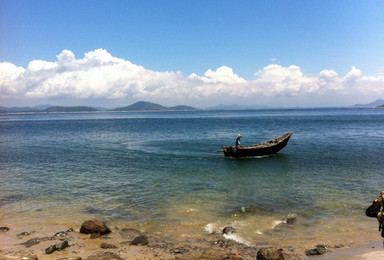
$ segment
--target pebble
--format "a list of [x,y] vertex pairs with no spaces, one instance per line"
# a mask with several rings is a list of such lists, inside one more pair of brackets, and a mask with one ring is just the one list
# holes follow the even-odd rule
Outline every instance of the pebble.
[[9,228],[7,227],[0,227],[0,231],[3,232],[8,232],[9,230]]
[[103,242],[100,246],[100,248],[107,249],[111,249],[116,248],[118,247],[112,244],[104,243]]

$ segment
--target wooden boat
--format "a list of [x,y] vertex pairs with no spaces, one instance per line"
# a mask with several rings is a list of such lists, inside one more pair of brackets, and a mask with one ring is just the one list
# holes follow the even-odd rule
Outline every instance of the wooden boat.
[[281,136],[262,143],[246,146],[238,146],[240,147],[232,146],[222,146],[222,150],[225,156],[230,157],[251,157],[271,155],[276,153],[283,149],[287,144],[290,138],[293,133],[289,132]]

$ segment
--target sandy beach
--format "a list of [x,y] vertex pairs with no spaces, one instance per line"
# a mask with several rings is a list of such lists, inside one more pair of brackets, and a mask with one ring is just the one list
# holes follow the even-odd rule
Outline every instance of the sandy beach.
[[[43,260],[60,259],[64,260],[77,259],[125,259],[129,260],[140,259],[221,259],[257,259],[257,253],[264,246],[247,246],[226,238],[221,234],[211,234],[207,237],[194,237],[186,235],[182,237],[165,237],[160,233],[143,232],[137,229],[128,227],[124,228],[112,227],[110,233],[105,235],[93,234],[81,234],[78,226],[72,229],[64,225],[57,225],[44,228],[38,231],[24,232],[19,233],[20,228],[13,229],[11,225],[7,231],[0,232],[0,259],[8,260],[15,259],[38,259]],[[347,259],[362,260],[366,259],[373,260],[384,259],[384,249],[383,242],[377,233],[377,240],[366,244],[352,247],[344,246],[327,246],[327,253],[320,255],[307,256],[304,251],[293,248],[276,248],[287,259],[296,260],[296,259],[341,260]],[[69,246],[52,252],[46,252],[53,245],[58,246],[66,240]],[[148,242],[136,245],[132,242],[138,236],[146,237]],[[26,231],[32,227],[25,227]]]

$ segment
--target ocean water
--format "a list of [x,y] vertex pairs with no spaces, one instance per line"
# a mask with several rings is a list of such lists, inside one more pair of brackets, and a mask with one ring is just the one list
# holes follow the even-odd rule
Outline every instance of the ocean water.
[[[376,220],[365,217],[365,210],[384,188],[383,176],[384,126],[384,109],[293,109],[288,110],[148,112],[120,112],[29,114],[0,114],[0,225],[10,223],[24,230],[26,225],[47,225],[62,222],[80,225],[83,219],[97,218],[119,227],[135,227],[150,232],[159,232],[177,237],[190,236],[207,236],[214,232],[220,233],[224,226],[232,226],[238,230],[230,238],[248,245],[274,245],[304,247],[316,242],[352,244],[366,242],[378,236]],[[262,142],[279,136],[289,131],[294,132],[288,144],[280,153],[269,157],[240,159],[226,158],[219,151],[222,145],[233,145],[237,134],[241,132],[243,145]],[[294,218],[294,224],[285,223],[286,218]]]

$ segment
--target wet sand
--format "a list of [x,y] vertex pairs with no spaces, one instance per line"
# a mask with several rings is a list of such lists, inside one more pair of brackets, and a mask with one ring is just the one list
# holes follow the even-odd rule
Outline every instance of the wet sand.
[[[145,245],[131,245],[134,233],[140,231],[132,227],[111,227],[112,233],[102,236],[97,236],[92,239],[90,235],[80,234],[79,229],[80,225],[74,227],[74,232],[68,232],[66,236],[53,237],[57,232],[69,230],[70,226],[58,224],[54,225],[34,227],[30,226],[9,226],[9,231],[0,233],[0,259],[44,259],[48,260],[55,259],[103,259],[103,255],[109,259],[125,259],[129,260],[138,259],[198,259],[202,257],[206,259],[212,259],[216,256],[228,257],[232,256],[236,259],[256,259],[257,253],[263,246],[247,246],[229,239],[225,239],[222,234],[210,234],[198,236],[185,234],[180,237],[174,237],[157,232],[141,232],[148,237],[149,244]],[[374,236],[375,240],[370,243],[349,248],[345,246],[328,246],[329,252],[320,256],[306,256],[303,250],[287,247],[280,248],[289,260],[304,259],[333,260],[362,259],[384,259],[384,249],[382,240],[378,232]],[[45,250],[52,245],[61,243],[65,239],[70,245],[62,251],[55,251],[50,254],[46,254]],[[24,244],[34,239],[41,239],[38,244]],[[23,232],[29,232],[29,235],[19,235]],[[32,255],[36,258],[27,258]]]
[[[336,250],[327,254],[322,256],[316,257],[313,259],[324,260],[380,260],[384,259],[384,246],[383,241],[379,241],[370,243],[362,245],[351,248],[342,249]],[[382,240],[379,237],[378,240]]]

